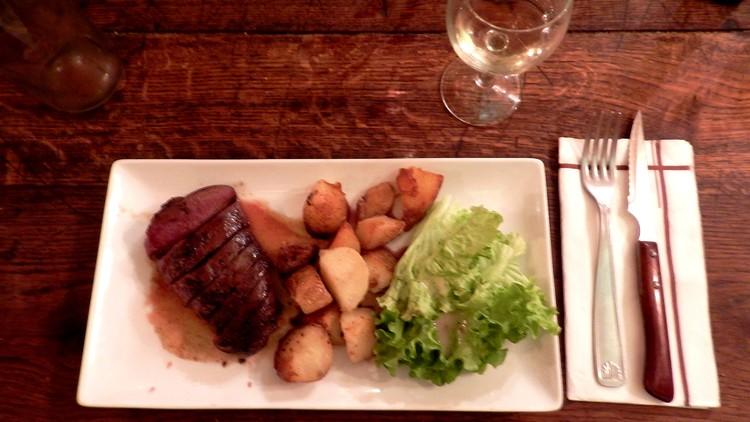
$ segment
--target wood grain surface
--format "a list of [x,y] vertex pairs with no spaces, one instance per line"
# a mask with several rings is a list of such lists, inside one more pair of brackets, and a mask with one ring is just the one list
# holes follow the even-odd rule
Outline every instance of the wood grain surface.
[[[195,0],[109,0],[105,1],[90,1],[88,12],[94,22],[102,26],[120,31],[150,32],[253,31],[277,33],[300,32],[445,32],[445,0],[280,0],[263,2],[255,1]],[[750,28],[750,3],[733,0],[575,0],[571,29],[584,31],[601,30],[726,30]]]
[[624,33],[570,34],[556,53],[537,70],[527,73],[523,101],[519,111],[495,129],[470,128],[452,119],[443,107],[437,89],[442,68],[455,58],[444,35],[123,35],[114,40],[127,63],[125,88],[104,108],[84,115],[67,116],[47,110],[6,83],[0,81],[0,133],[7,147],[5,184],[37,184],[54,180],[54,184],[106,183],[109,166],[114,159],[152,157],[179,158],[294,158],[303,154],[326,158],[420,156],[532,156],[553,164],[556,156],[556,138],[561,135],[583,136],[589,116],[602,107],[626,111],[643,110],[648,136],[682,138],[695,140],[700,165],[707,161],[726,170],[725,159],[741,166],[749,151],[746,115],[750,110],[747,67],[750,62],[750,33]]
[[[478,129],[461,124],[445,112],[437,92],[441,69],[455,57],[442,30],[442,1],[302,1],[254,2],[116,0],[90,3],[86,11],[101,27],[124,32],[113,36],[115,48],[127,64],[125,85],[105,107],[78,116],[51,111],[0,78],[0,381],[0,420],[285,420],[296,421],[327,420],[590,420],[745,420],[750,412],[750,370],[745,362],[750,345],[750,247],[750,72],[750,32],[732,29],[750,25],[748,1],[731,7],[698,0],[633,1],[577,2],[573,27],[583,31],[569,34],[560,49],[539,68],[525,75],[524,103],[515,115],[495,128]],[[709,283],[712,325],[722,394],[722,408],[707,411],[575,402],[566,402],[562,411],[545,414],[500,414],[262,411],[166,411],[87,409],[77,406],[75,396],[108,173],[112,161],[122,158],[331,158],[360,157],[534,157],[543,160],[547,169],[558,292],[560,285],[559,223],[557,179],[557,136],[583,136],[593,112],[604,107],[629,113],[643,109],[648,138],[688,138],[695,147]],[[624,5],[640,14],[624,13]]]

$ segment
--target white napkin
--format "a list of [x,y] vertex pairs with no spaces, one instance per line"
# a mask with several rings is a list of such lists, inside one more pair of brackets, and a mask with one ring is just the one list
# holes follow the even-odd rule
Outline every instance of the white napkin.
[[627,157],[628,139],[619,139],[617,153],[617,193],[614,200],[612,222],[613,251],[618,312],[624,352],[626,384],[619,388],[601,387],[595,380],[592,347],[592,326],[593,278],[598,236],[598,220],[595,202],[584,190],[577,167],[580,162],[583,141],[569,138],[559,138],[559,176],[562,230],[562,249],[564,280],[565,341],[567,374],[567,397],[571,400],[693,407],[718,407],[720,403],[718,380],[711,333],[699,203],[695,178],[692,146],[684,140],[648,141],[647,146],[652,188],[661,208],[652,210],[658,217],[658,242],[661,258],[660,264],[664,289],[675,393],[672,403],[664,403],[650,396],[643,387],[644,337],[637,283],[635,223],[626,211],[628,184]]

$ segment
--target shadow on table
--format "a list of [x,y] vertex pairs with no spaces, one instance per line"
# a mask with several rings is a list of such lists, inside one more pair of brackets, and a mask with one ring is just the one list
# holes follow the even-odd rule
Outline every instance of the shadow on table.
[[90,286],[73,287],[67,292],[59,307],[47,316],[47,332],[54,337],[55,350],[48,355],[50,359],[49,366],[50,370],[46,402],[49,408],[45,409],[48,420],[53,420],[58,416],[61,408],[67,407],[76,402],[77,385],[86,328],[86,319],[90,294]]

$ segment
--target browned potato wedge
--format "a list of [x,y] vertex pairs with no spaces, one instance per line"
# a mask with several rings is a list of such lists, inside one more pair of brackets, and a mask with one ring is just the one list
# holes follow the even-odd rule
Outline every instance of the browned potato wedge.
[[335,233],[347,218],[349,207],[340,183],[332,184],[320,179],[314,186],[311,192],[307,198],[303,210],[303,218],[306,228],[312,233],[316,235],[327,235]]
[[370,217],[378,215],[384,215],[388,214],[393,206],[395,198],[395,193],[394,189],[390,183],[384,182],[369,188],[361,199],[357,202],[357,216],[358,220],[363,220]]
[[371,309],[363,308],[359,308],[341,313],[341,328],[344,338],[347,354],[351,362],[355,363],[363,361],[370,358],[373,354],[373,349],[376,341],[375,334],[375,318],[374,313]]
[[375,293],[379,292],[389,286],[392,280],[397,260],[390,250],[382,248],[365,253],[363,257],[368,267],[369,273],[369,291]]
[[360,242],[362,249],[367,250],[375,249],[383,246],[394,239],[404,231],[405,224],[403,221],[394,219],[383,215],[368,218],[359,222],[355,230]]
[[332,242],[332,239],[330,239],[314,238],[314,242],[316,246],[317,246],[319,250],[324,249],[329,249]]
[[294,272],[286,281],[286,286],[292,298],[302,311],[306,314],[316,311],[332,303],[333,299],[314,267],[307,265]]
[[273,289],[281,306],[281,312],[277,321],[277,327],[271,336],[269,337],[268,344],[277,344],[280,339],[295,325],[295,320],[301,319],[305,314],[301,312],[299,308],[291,297],[289,293],[282,283],[273,283]]
[[317,381],[325,376],[331,367],[333,360],[333,347],[328,334],[324,328],[318,325],[308,325],[293,329],[279,342],[275,355],[274,366],[280,378],[289,382],[306,382]]
[[349,247],[353,249],[359,253],[361,249],[359,240],[357,237],[351,224],[347,222],[342,224],[333,240],[330,245],[331,249],[339,247]]
[[333,345],[343,345],[344,343],[341,331],[340,318],[341,312],[336,304],[332,304],[311,314],[305,315],[302,319],[303,324],[316,324],[321,326],[328,332]]
[[377,300],[380,295],[379,293],[374,293],[369,290],[360,304],[360,307],[372,309],[376,312],[380,312],[382,309]]
[[276,268],[282,272],[292,271],[310,262],[318,250],[314,239],[295,230],[279,217],[270,211],[262,204],[255,202],[243,202],[242,207],[248,218],[251,232]]
[[443,179],[442,175],[430,172],[415,167],[405,168],[400,169],[396,180],[403,209],[403,219],[406,224],[406,230],[410,229],[421,220],[436,198],[442,185]]
[[319,267],[324,282],[335,299],[342,311],[354,310],[367,293],[369,276],[367,265],[359,253],[349,247],[340,247],[320,251]]
[[403,220],[403,204],[401,198],[399,194],[394,202],[394,205],[389,216],[401,220]]

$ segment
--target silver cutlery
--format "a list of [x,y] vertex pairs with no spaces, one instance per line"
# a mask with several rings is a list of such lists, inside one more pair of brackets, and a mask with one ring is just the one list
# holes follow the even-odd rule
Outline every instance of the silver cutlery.
[[595,276],[593,312],[593,341],[595,372],[597,381],[600,385],[607,387],[618,387],[623,385],[625,381],[622,346],[615,295],[614,270],[612,256],[612,245],[610,229],[610,217],[615,188],[617,171],[615,162],[618,137],[616,131],[620,113],[604,111],[600,114],[593,135],[585,140],[580,170],[583,187],[597,203],[599,212],[599,237]]
[[658,209],[657,201],[654,201],[650,184],[641,113],[640,110],[636,115],[630,134],[628,211],[637,222],[638,234],[639,290],[644,326],[646,350],[644,374],[644,387],[649,394],[662,401],[671,402],[674,395],[673,379],[662,282],[660,270],[655,217],[653,213]]

